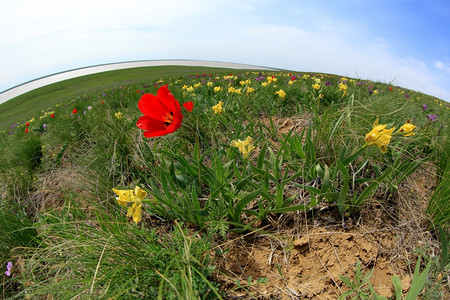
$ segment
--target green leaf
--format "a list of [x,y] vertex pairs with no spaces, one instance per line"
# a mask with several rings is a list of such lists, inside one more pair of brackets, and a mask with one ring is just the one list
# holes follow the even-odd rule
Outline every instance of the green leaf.
[[430,260],[422,273],[420,273],[420,256],[418,260],[419,261],[417,261],[410,289],[405,299],[406,300],[415,300],[422,290],[424,286],[431,268],[431,260]]
[[402,296],[402,287],[400,278],[398,276],[394,275],[391,279],[394,287],[395,293],[395,299],[397,300],[401,300]]
[[234,209],[234,221],[238,223],[240,223],[240,214],[243,209],[249,202],[253,200],[258,196],[260,195],[260,189],[257,190],[248,194],[238,201]]
[[265,210],[265,212],[270,213],[282,213],[300,211],[309,211],[310,209],[311,208],[307,205],[301,204],[299,205],[298,205],[287,207],[277,208],[273,209],[269,209]]

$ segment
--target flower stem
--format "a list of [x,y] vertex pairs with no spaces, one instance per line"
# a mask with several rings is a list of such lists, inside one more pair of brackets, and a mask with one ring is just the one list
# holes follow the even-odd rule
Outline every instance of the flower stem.
[[[199,186],[201,186],[201,148],[199,138],[197,132],[191,127],[187,125],[183,124],[182,125],[182,126],[188,129],[192,132],[194,136],[196,141],[197,153],[198,172],[198,178]],[[195,153],[195,149],[194,147],[194,151]]]

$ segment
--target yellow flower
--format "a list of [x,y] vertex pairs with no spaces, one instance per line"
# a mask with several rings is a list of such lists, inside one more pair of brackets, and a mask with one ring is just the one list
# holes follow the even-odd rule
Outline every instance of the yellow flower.
[[228,93],[230,93],[230,94],[235,92],[235,88],[233,87],[229,87],[228,89]]
[[347,90],[347,85],[346,85],[341,82],[340,84],[339,82],[339,89],[344,92]]
[[213,82],[209,81],[207,84],[208,87],[213,86]]
[[214,87],[214,92],[216,92],[216,93],[221,91],[222,89],[223,88],[219,86],[215,86],[217,87]]
[[113,188],[113,190],[117,195],[116,199],[120,205],[127,207],[127,203],[132,203],[132,206],[128,209],[127,213],[127,217],[132,217],[134,222],[137,223],[142,220],[141,219],[142,207],[142,203],[143,199],[147,196],[147,192],[139,187],[137,185],[134,190],[117,190]]
[[246,93],[249,94],[255,91],[255,89],[251,87],[248,87]]
[[221,115],[223,111],[223,104],[224,104],[221,100],[219,103],[213,106],[212,107],[212,108],[214,112],[214,114],[218,114]]
[[120,112],[116,112],[118,113],[115,113],[116,118],[119,119],[123,118],[123,114]]
[[262,82],[261,86],[262,84],[262,87],[265,87],[269,84],[266,82]]
[[312,86],[315,90],[319,90],[320,88],[320,84],[316,83],[317,84],[313,84]]
[[378,125],[378,117],[373,124],[373,129],[367,134],[366,135],[365,141],[367,145],[375,145],[380,148],[380,149],[382,153],[386,153],[387,151],[387,146],[390,142],[392,135],[393,132],[395,128],[387,129],[386,128],[387,125]]
[[234,140],[231,142],[231,146],[236,147],[237,147],[243,156],[244,159],[248,158],[249,155],[251,151],[255,148],[253,145],[253,139],[249,136],[243,141],[239,140]]
[[294,81],[293,82],[292,80],[287,83],[290,85],[292,85]]
[[417,127],[409,122],[411,121],[409,120],[407,120],[405,124],[400,128],[398,132],[402,133],[404,137],[405,136],[406,137],[411,136],[416,134],[413,132],[412,131]]
[[194,83],[194,88],[197,88],[201,86],[201,83],[196,83],[195,85]]
[[275,92],[274,94],[278,95],[280,98],[284,100],[285,96],[286,96],[286,92],[284,90],[280,89],[280,90]]
[[193,92],[194,91],[194,87],[190,86],[188,87],[187,87],[186,91],[189,92]]

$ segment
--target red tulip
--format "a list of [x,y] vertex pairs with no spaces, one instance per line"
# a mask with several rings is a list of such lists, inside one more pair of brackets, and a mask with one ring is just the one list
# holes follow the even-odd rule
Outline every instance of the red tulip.
[[51,114],[50,117],[53,118],[54,118],[54,114]]
[[102,99],[101,104],[104,104],[104,101]]
[[24,124],[28,127],[29,126],[29,122],[26,122],[26,124]]
[[73,109],[73,114],[76,114],[77,112],[77,110],[75,109]]
[[144,136],[148,138],[165,135],[175,131],[182,125],[183,116],[181,112],[181,108],[179,103],[170,92],[166,84],[159,88],[156,96],[151,94],[145,94],[139,99],[138,106],[144,116],[140,117],[136,124],[139,128],[144,130]]
[[394,89],[391,87],[389,87],[389,90],[392,91]]
[[188,101],[190,102],[183,103],[183,105],[188,112],[190,112],[194,109],[193,108],[194,105],[192,101]]
[[28,127],[27,129],[26,127],[25,132],[28,133],[29,131]]

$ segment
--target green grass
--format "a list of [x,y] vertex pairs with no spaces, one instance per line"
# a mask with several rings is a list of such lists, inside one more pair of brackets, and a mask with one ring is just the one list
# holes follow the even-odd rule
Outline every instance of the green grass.
[[[386,220],[376,229],[383,233],[401,224],[399,236],[411,234],[408,230],[412,227],[420,244],[429,246],[416,252],[409,245],[399,246],[401,255],[408,254],[408,267],[410,272],[419,257],[438,262],[436,244],[449,245],[444,238],[448,232],[448,132],[449,116],[447,104],[439,99],[384,83],[370,82],[327,74],[249,71],[190,67],[153,67],[107,72],[69,80],[35,90],[0,106],[2,125],[0,180],[4,183],[0,190],[0,214],[1,220],[0,263],[13,262],[13,277],[2,276],[3,298],[21,299],[27,295],[32,298],[85,299],[214,299],[231,297],[236,290],[249,298],[261,296],[252,286],[252,277],[244,285],[240,277],[223,279],[218,262],[235,240],[267,236],[297,238],[304,220],[310,224],[334,221],[330,226],[350,231],[374,217],[366,212],[376,203],[383,208],[377,217]],[[136,105],[143,93],[155,94],[164,84],[181,104],[191,101],[195,104],[192,113],[182,108],[183,124],[175,133],[149,139],[145,138],[136,123],[142,114]],[[415,288],[425,286],[426,295],[441,295],[446,292],[445,279],[448,274],[448,265],[433,263],[427,283],[423,275]],[[366,145],[365,139],[377,117],[388,128],[395,127],[385,154],[375,145]],[[357,265],[358,279],[345,278],[350,294],[363,295],[375,293],[369,282],[372,272]],[[148,194],[129,199],[130,192],[118,197],[120,201],[134,200],[134,206],[121,207],[112,189],[134,191],[137,185]],[[416,200],[427,193],[427,209],[420,212],[420,219],[404,220],[401,215],[419,210]],[[409,118],[415,126],[415,135],[405,137],[397,131]],[[223,101],[223,113],[215,114],[212,107]],[[423,184],[422,174],[427,174],[429,185]],[[142,202],[142,214],[133,210]],[[137,223],[126,215],[142,217]],[[438,116],[434,122],[429,119],[429,114]],[[236,284],[219,284],[229,279]],[[439,240],[436,228],[443,228]],[[298,229],[297,233],[289,235],[293,227]],[[287,247],[283,257],[290,257]],[[291,291],[285,290],[286,295],[296,295]]]

